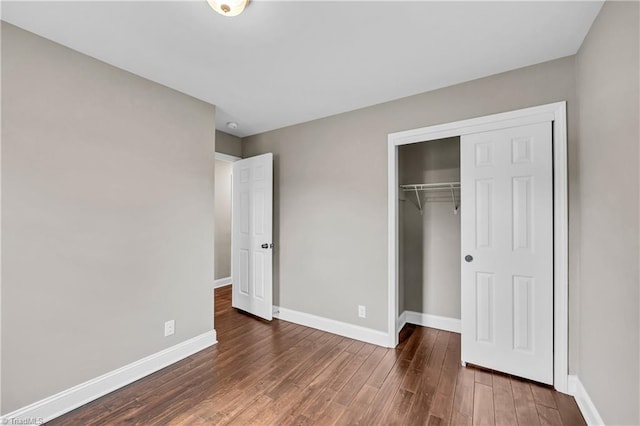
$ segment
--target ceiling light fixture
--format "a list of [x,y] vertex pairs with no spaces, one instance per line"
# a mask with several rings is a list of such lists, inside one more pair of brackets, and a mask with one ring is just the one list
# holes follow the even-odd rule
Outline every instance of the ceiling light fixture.
[[236,16],[240,14],[245,8],[249,1],[250,0],[206,0],[209,4],[215,11],[224,16]]

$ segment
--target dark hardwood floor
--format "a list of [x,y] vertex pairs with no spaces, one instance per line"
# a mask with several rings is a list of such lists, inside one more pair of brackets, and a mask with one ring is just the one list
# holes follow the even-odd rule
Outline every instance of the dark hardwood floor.
[[215,290],[215,322],[219,343],[184,360],[88,404],[53,421],[52,425],[140,424],[183,425],[215,424],[256,425],[319,424],[485,425],[585,425],[584,421],[573,398],[539,385],[483,370],[460,367],[460,335],[428,328],[408,326],[402,332],[400,345],[394,349],[383,348],[278,320],[269,323],[241,313],[231,308],[231,287]]

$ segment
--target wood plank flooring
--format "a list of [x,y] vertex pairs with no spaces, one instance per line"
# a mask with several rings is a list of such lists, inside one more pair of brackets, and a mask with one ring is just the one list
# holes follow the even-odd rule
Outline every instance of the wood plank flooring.
[[573,398],[536,384],[488,371],[460,366],[460,335],[423,327],[407,326],[402,330],[400,346],[393,349],[383,348],[278,320],[269,323],[231,309],[231,287],[223,287],[215,293],[215,322],[219,343],[184,360],[88,404],[49,423],[53,425],[109,425],[114,424],[203,425],[208,424],[257,425],[357,424],[370,425],[585,425],[584,421]]

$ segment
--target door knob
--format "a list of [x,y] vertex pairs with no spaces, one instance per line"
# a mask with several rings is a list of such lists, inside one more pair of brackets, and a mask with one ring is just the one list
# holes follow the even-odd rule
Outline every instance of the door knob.
[[266,244],[262,244],[261,247],[261,248],[265,249],[269,248],[269,245],[265,243]]
[[466,262],[472,262],[473,260],[473,256],[469,255],[466,255],[465,258],[464,258]]

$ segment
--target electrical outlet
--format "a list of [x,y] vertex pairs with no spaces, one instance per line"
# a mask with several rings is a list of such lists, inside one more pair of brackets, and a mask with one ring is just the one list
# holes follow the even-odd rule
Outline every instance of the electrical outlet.
[[361,318],[366,318],[366,306],[362,305],[358,305],[358,316]]
[[175,320],[169,320],[171,321],[166,321],[164,327],[164,336],[166,337],[174,334],[175,332]]

